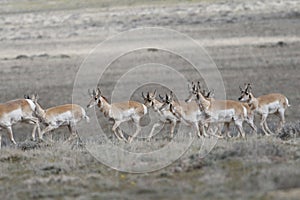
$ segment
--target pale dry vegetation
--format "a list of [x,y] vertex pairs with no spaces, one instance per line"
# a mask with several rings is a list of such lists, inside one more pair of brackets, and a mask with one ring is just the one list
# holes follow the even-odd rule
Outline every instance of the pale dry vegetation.
[[[41,105],[46,108],[71,102],[73,85],[78,70],[85,57],[96,44],[117,33],[139,27],[150,26],[160,26],[174,29],[192,37],[204,46],[217,65],[224,81],[227,99],[237,99],[239,95],[238,85],[248,82],[253,82],[256,96],[272,92],[281,92],[289,98],[291,106],[287,111],[286,123],[279,136],[262,137],[260,129],[258,136],[247,134],[247,140],[219,140],[210,153],[204,157],[200,151],[201,141],[197,138],[186,153],[179,159],[167,167],[153,172],[139,174],[123,173],[110,168],[98,161],[83,147],[91,141],[84,141],[78,145],[62,144],[69,135],[67,128],[56,130],[53,136],[55,143],[37,143],[29,140],[32,126],[21,124],[14,126],[15,136],[18,146],[12,146],[3,131],[3,148],[0,152],[0,199],[88,199],[263,199],[298,199],[300,195],[300,142],[299,137],[300,131],[299,112],[300,106],[299,79],[300,35],[299,18],[300,8],[297,0],[288,0],[284,1],[266,0],[254,1],[250,0],[220,1],[208,0],[183,2],[179,5],[177,0],[146,1],[126,0],[117,5],[117,0],[110,1],[105,0],[95,6],[95,0],[81,1],[59,0],[47,1],[25,1],[6,0],[0,2],[0,59],[1,71],[0,80],[1,102],[23,97],[23,95],[38,92],[41,98]],[[168,144],[169,126],[165,126],[161,134],[157,135],[149,142],[138,138],[130,144],[117,142],[109,131],[106,131],[113,143],[133,152],[145,152],[158,149]],[[141,63],[148,57],[159,63],[166,60],[170,66],[181,66],[180,72],[189,74],[195,81],[194,73],[182,62],[170,55],[163,55],[158,51],[139,51],[122,60],[122,65],[132,65],[132,60]],[[113,81],[122,71],[112,70],[107,75],[108,82],[103,83],[104,93],[108,94],[113,88]],[[191,135],[175,131],[176,150],[180,150]],[[105,130],[111,130],[111,124],[100,115],[100,122]],[[269,119],[270,128],[274,130],[278,120],[275,116]],[[102,140],[103,135],[99,135],[93,142],[105,146]],[[102,152],[109,159],[109,150]],[[162,154],[159,159],[164,160],[168,155]],[[164,77],[159,72],[152,72],[157,76]],[[245,130],[248,134],[250,130],[246,124]],[[236,134],[235,128],[231,128],[232,133]],[[142,101],[139,95],[135,100]],[[145,162],[154,162],[158,160],[148,160]]]

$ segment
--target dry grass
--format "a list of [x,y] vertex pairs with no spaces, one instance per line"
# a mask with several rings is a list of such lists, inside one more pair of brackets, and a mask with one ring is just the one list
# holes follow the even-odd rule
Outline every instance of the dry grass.
[[[182,198],[186,199],[193,198],[209,199],[214,198],[230,199],[242,196],[246,199],[273,198],[275,193],[270,191],[277,191],[281,194],[286,193],[292,197],[300,186],[299,182],[300,174],[298,168],[300,161],[299,137],[292,137],[293,144],[276,137],[263,137],[249,136],[247,140],[219,140],[217,144],[209,154],[203,158],[200,152],[201,141],[197,139],[183,156],[168,167],[155,172],[140,174],[121,173],[106,167],[91,156],[85,149],[80,147],[76,148],[60,141],[48,146],[41,142],[37,148],[25,151],[20,148],[14,148],[8,147],[1,150],[0,161],[1,165],[0,178],[0,194],[6,194],[3,199],[14,198],[57,198],[63,195],[70,198],[124,198],[142,197],[147,199],[167,197]],[[137,151],[141,148],[153,148],[153,145],[162,145],[164,141],[147,142],[138,140],[129,145],[122,146],[128,149]],[[183,142],[182,137],[176,142],[179,144]],[[287,125],[294,127],[295,123]],[[178,144],[178,150],[182,147]],[[162,155],[162,159],[168,155]]]
[[[123,173],[112,169],[99,162],[84,148],[63,144],[63,135],[67,136],[67,129],[56,130],[54,138],[60,138],[53,144],[36,143],[29,141],[32,125],[14,125],[15,138],[21,144],[17,147],[10,146],[6,135],[3,131],[4,148],[0,152],[0,199],[173,199],[284,199],[297,199],[299,195],[300,162],[299,133],[299,105],[300,95],[296,92],[299,87],[299,40],[289,40],[299,38],[299,6],[291,1],[254,1],[250,0],[222,1],[210,4],[213,0],[195,4],[198,0],[185,2],[181,5],[177,4],[179,0],[154,1],[138,0],[105,0],[101,1],[57,0],[48,1],[10,0],[0,2],[1,44],[1,102],[16,98],[21,98],[25,93],[40,92],[42,106],[48,107],[71,102],[71,96],[76,73],[87,53],[97,44],[112,35],[134,28],[149,26],[160,26],[174,29],[206,43],[207,51],[218,66],[223,78],[228,99],[238,99],[238,85],[251,80],[255,85],[255,94],[261,95],[271,91],[284,93],[289,99],[292,106],[287,112],[287,122],[280,137],[249,136],[247,140],[219,140],[217,144],[207,156],[203,157],[203,152],[199,152],[202,141],[197,139],[183,156],[169,166],[155,172],[139,174]],[[113,140],[114,144],[135,152],[144,152],[161,148],[167,144],[168,126],[161,135],[156,136],[150,143],[138,138],[130,145]],[[194,72],[176,59],[162,56],[151,52],[155,62],[181,66],[181,71],[193,78]],[[121,73],[113,69],[109,80],[103,86],[108,94],[114,86],[113,81]],[[180,132],[173,152],[181,150],[187,135]],[[146,163],[166,161],[170,155],[162,154],[158,158],[143,161]],[[138,63],[150,55],[142,52],[132,59]],[[93,142],[104,147],[109,147],[100,136]],[[269,123],[272,130],[279,120],[270,118]],[[98,151],[110,160],[110,150]],[[130,60],[122,62],[122,66],[135,64]],[[160,75],[160,71],[153,75]]]

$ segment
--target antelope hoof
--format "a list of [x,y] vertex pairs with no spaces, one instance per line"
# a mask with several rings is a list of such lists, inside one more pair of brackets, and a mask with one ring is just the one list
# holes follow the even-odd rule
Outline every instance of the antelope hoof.
[[39,141],[37,142],[45,142],[47,141],[42,138],[39,138]]
[[217,138],[222,139],[225,137],[221,135],[216,135]]

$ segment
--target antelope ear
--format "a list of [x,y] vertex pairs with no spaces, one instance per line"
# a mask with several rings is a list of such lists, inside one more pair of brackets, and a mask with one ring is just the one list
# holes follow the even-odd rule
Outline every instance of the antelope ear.
[[200,91],[201,87],[200,80],[199,82],[198,80],[197,87]]
[[171,100],[172,102],[174,98],[174,94],[172,90],[170,94],[171,96]]
[[188,86],[188,90],[191,90],[191,85],[189,81],[187,85]]
[[152,97],[155,98],[156,96],[156,91],[157,93],[156,88],[155,90]]
[[95,91],[94,89],[92,93],[90,89],[88,89],[88,95],[91,97],[93,97],[93,95],[95,92]]
[[93,89],[93,94],[90,90],[89,88],[88,91],[88,95],[91,97],[93,97],[94,90]]
[[214,88],[213,90],[209,90],[206,96],[204,97],[208,98],[212,98],[214,95]]
[[244,92],[241,86],[239,86],[240,91],[243,92]]
[[189,91],[193,91],[194,89],[194,83],[192,82],[188,82],[188,89]]
[[35,94],[32,94],[30,98],[30,99],[34,101],[35,99]]
[[97,87],[97,95],[101,95],[101,91],[99,87]]
[[36,102],[39,98],[39,95],[36,93],[33,97],[33,98]]
[[251,92],[252,88],[250,83],[249,82],[247,87],[249,92]]
[[159,93],[159,97],[163,102],[164,100],[164,99]]

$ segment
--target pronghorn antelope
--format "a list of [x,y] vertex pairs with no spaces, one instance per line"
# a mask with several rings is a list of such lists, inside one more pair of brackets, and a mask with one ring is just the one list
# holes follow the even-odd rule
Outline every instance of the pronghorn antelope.
[[204,118],[203,114],[204,114],[199,108],[195,101],[191,102],[179,101],[177,102],[173,100],[173,93],[171,90],[170,95],[165,94],[167,95],[166,96],[163,100],[163,104],[160,109],[161,113],[167,110],[171,111],[176,117],[180,119],[188,125],[192,126],[192,127],[198,136],[199,138],[202,135],[206,137],[208,136],[201,122],[202,122]]
[[[199,92],[200,93],[201,93],[204,98],[210,102],[216,101],[214,98],[210,97],[210,96],[212,92],[210,90],[206,95],[204,90],[201,91],[201,86],[199,80],[197,87],[196,85],[192,83],[192,87],[188,87],[190,88],[189,94],[190,92],[189,98],[185,101],[191,101],[192,98],[197,96]],[[242,106],[246,109],[247,113],[244,119],[244,120],[252,129],[255,133],[257,132],[257,128],[254,123],[254,113],[251,109],[248,104],[235,101],[233,101],[234,104],[242,104]],[[225,129],[226,127],[225,134],[227,137],[231,137],[229,130],[230,123],[235,121],[222,120],[224,119],[220,118],[219,120],[217,119],[211,121],[212,122],[208,124],[210,125],[212,123],[217,123],[217,135],[221,136],[221,124],[224,123]],[[219,101],[219,103],[223,102],[224,104],[224,99],[223,101]],[[229,104],[232,104],[232,101],[228,101],[231,103]],[[198,100],[198,104],[200,105],[199,102]],[[197,98],[196,97],[196,102],[197,100]],[[211,104],[214,105],[214,104],[215,103]],[[210,120],[208,120],[209,123]]]
[[[15,144],[17,144],[14,138],[12,129],[12,125],[13,125],[19,122],[23,122],[31,124],[35,124],[32,133],[32,139],[35,140],[35,136],[36,128],[38,128],[38,134],[40,131],[39,123],[38,118],[37,119],[34,115],[35,105],[30,99],[18,99],[16,100],[12,100],[2,104],[0,104],[0,127],[6,129],[8,133],[10,141]],[[0,149],[1,147],[2,134],[0,134]]]
[[107,100],[104,96],[101,95],[101,91],[98,87],[97,90],[93,90],[92,94],[89,92],[92,98],[86,107],[90,108],[96,105],[99,107],[101,112],[103,112],[104,116],[113,120],[114,120],[114,124],[112,128],[112,130],[117,138],[121,140],[127,141],[123,134],[121,128],[120,130],[119,125],[123,122],[132,121],[136,126],[136,130],[132,137],[129,137],[128,142],[131,143],[132,141],[138,134],[141,130],[140,124],[140,120],[146,113],[147,115],[147,108],[144,104],[137,102],[133,101],[129,101],[117,103],[109,104]]
[[282,127],[285,122],[285,110],[290,106],[287,98],[283,95],[278,93],[274,93],[261,96],[257,98],[254,97],[251,90],[251,85],[250,83],[245,86],[244,90],[240,87],[241,92],[241,96],[239,97],[239,101],[248,103],[251,109],[255,111],[261,116],[261,120],[260,124],[265,135],[267,135],[272,134],[272,133],[267,124],[267,118],[269,114],[275,114],[280,117],[280,122],[277,128],[276,133],[278,133],[281,131]]
[[159,109],[162,107],[163,103],[157,100],[156,97],[156,89],[153,94],[148,92],[146,96],[142,93],[142,96],[144,100],[144,105],[148,107],[152,107],[154,110],[154,111],[158,112],[158,113],[160,117],[158,122],[154,124],[148,137],[148,140],[150,140],[153,135],[155,129],[160,126],[166,123],[166,122],[170,122],[171,126],[170,131],[170,137],[173,138],[174,132],[177,122],[178,122],[181,120],[177,117],[169,110],[160,111]]
[[89,119],[89,118],[86,114],[85,110],[80,106],[76,104],[67,104],[49,108],[45,110],[42,108],[38,102],[38,95],[32,95],[31,99],[34,103],[36,107],[35,109],[35,113],[42,123],[46,125],[46,129],[45,127],[41,132],[39,136],[40,139],[43,140],[43,135],[46,133],[56,129],[62,126],[67,126],[71,134],[68,139],[69,142],[72,138],[76,138],[78,137],[76,129],[76,124],[82,120],[84,118],[88,123]]
[[210,91],[210,89],[206,94],[206,90],[203,89],[202,92],[201,90],[201,86],[199,81],[198,80],[198,85],[194,84],[194,82],[188,83],[189,95],[187,99],[186,98],[185,102],[191,102],[197,93],[198,92],[200,91],[205,98],[212,100],[214,100],[213,95],[214,97],[214,91]]
[[[213,97],[213,92],[209,90],[206,94],[206,89],[201,90],[200,82],[198,80],[198,85],[194,84],[193,82],[189,83],[188,82],[189,95],[187,99],[184,101],[189,102],[191,102],[196,96],[198,92],[201,92],[204,97],[208,100],[213,101],[211,100],[216,100]],[[221,123],[218,123],[217,126],[217,131],[215,131],[217,136],[222,137],[221,130],[222,130],[221,125]],[[224,124],[228,129],[229,131],[229,127],[230,123],[226,122]],[[207,127],[208,130],[211,126],[211,124],[209,123],[204,125],[208,126]],[[228,131],[226,136],[231,137]]]
[[203,110],[209,117],[204,121],[207,123],[225,123],[226,130],[225,132],[227,136],[230,136],[228,130],[229,132],[229,126],[232,121],[236,126],[238,130],[240,135],[244,138],[245,138],[245,133],[242,125],[245,120],[255,132],[256,128],[251,117],[250,109],[246,109],[248,107],[239,102],[231,100],[222,100],[208,99],[204,97],[202,93],[199,90],[196,95],[196,101],[202,111]]

